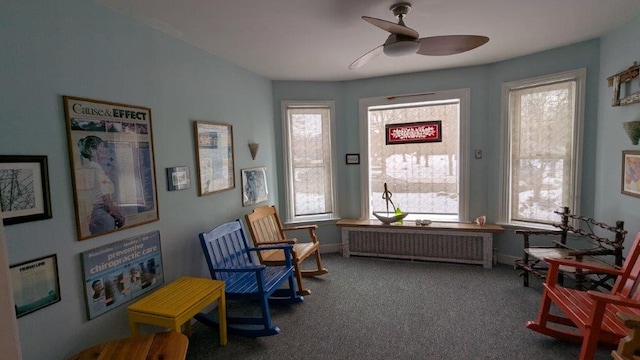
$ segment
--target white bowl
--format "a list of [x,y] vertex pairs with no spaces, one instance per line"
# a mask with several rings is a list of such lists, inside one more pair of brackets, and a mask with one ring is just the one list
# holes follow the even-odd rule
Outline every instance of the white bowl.
[[389,224],[397,222],[405,218],[409,213],[403,212],[400,214],[395,214],[384,212],[373,212],[373,215],[379,220],[385,224]]

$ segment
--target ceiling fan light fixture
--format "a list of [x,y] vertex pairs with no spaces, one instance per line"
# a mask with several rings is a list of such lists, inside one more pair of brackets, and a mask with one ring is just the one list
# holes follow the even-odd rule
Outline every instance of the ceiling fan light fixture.
[[403,41],[398,41],[384,45],[383,51],[387,56],[396,57],[404,56],[416,53],[420,47],[420,42],[415,40],[405,40]]

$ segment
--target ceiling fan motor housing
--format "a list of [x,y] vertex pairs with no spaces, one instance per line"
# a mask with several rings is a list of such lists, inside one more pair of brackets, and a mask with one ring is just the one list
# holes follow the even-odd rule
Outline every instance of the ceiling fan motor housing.
[[383,51],[387,56],[395,57],[399,57],[408,55],[416,53],[420,46],[420,42],[417,39],[402,35],[396,34],[391,34],[387,39],[384,44]]

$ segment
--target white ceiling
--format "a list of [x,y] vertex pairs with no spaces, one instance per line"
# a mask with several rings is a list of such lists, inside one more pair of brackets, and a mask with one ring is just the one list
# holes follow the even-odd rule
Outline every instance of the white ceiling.
[[348,65],[360,56],[384,42],[388,33],[362,20],[362,14],[397,23],[389,9],[395,0],[167,0],[96,0],[105,6],[133,17],[141,22],[271,80],[347,80],[421,71],[487,64],[599,37],[604,33],[616,28],[640,13],[640,0],[411,0],[412,9],[404,20],[407,26],[419,32],[421,37],[458,34],[485,35],[491,39],[486,45],[462,54],[440,57],[417,55],[395,58],[380,55],[360,69],[349,70]]

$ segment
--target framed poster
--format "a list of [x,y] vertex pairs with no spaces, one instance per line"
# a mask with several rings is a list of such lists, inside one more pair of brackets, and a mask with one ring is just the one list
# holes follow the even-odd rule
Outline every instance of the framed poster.
[[9,225],[52,218],[52,214],[50,200],[47,156],[34,156],[18,155],[8,156],[0,155],[0,216],[3,220],[4,225]]
[[195,121],[194,126],[199,192],[200,196],[207,195],[235,188],[233,142],[232,125],[201,121]]
[[158,231],[154,231],[83,252],[81,255],[86,306],[88,318],[90,320],[119,306],[162,285],[164,281],[160,240],[160,235]]
[[435,121],[429,121],[408,123],[396,124],[389,124],[385,125],[386,145],[414,143],[437,142],[442,142],[441,120],[437,120]]
[[191,188],[191,181],[189,168],[186,166],[178,166],[174,167],[166,168],[167,174],[167,181],[168,191],[173,191],[187,189]]
[[630,150],[626,150],[622,152],[622,169],[621,184],[622,182],[621,190],[622,194],[640,198],[640,151]]
[[78,239],[82,240],[159,220],[152,134],[151,109],[129,105],[72,97],[63,95],[74,195]]
[[47,256],[13,265],[10,266],[10,271],[16,314],[18,318],[53,304],[61,300],[57,261],[57,254]]
[[241,169],[242,185],[242,206],[248,206],[267,201],[268,197],[268,192],[266,178],[266,167],[254,167],[256,168]]

